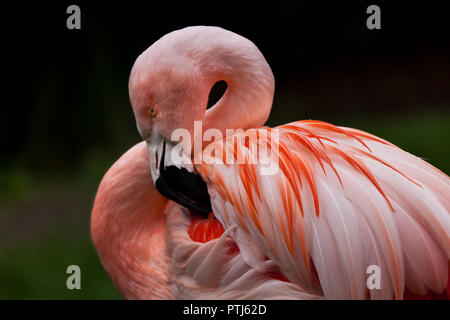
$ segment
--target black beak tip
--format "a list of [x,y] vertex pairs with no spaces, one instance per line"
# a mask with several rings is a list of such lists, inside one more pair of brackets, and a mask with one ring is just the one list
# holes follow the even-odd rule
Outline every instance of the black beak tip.
[[168,180],[160,177],[156,181],[155,185],[160,194],[181,205],[203,216],[207,217],[212,210],[211,204],[209,196],[193,194],[193,190],[198,189],[199,185],[191,185],[175,180]]
[[164,163],[165,153],[165,144],[164,144],[159,169],[160,167],[160,177],[156,180],[155,185],[160,194],[181,205],[203,216],[207,217],[212,210],[210,196],[209,196],[206,183],[202,180],[200,176],[191,172],[184,168],[179,168],[175,166],[171,166],[165,167]]

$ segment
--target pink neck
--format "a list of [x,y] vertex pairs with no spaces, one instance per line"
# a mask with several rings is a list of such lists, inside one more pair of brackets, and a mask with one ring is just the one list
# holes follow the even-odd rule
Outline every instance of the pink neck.
[[225,129],[247,129],[262,126],[268,120],[272,104],[274,92],[274,78],[270,67],[257,47],[247,39],[231,32],[227,32],[219,37],[212,35],[203,50],[197,50],[196,55],[201,74],[205,80],[206,94],[209,94],[212,87],[217,81],[224,80],[229,88],[221,99],[205,113],[203,126],[204,130],[211,128],[216,128],[222,131],[225,136]]
[[110,169],[101,182],[95,201],[91,219],[91,231],[94,243],[106,270],[116,287],[125,298],[146,298],[170,298],[168,280],[168,263],[165,251],[165,220],[163,215],[167,200],[160,195],[153,185],[149,170],[149,163],[145,143],[141,142],[124,154]]

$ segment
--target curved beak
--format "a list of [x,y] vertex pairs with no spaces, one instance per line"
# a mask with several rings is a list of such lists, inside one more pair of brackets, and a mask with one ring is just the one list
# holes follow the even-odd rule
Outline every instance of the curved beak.
[[207,186],[200,176],[196,174],[190,158],[185,155],[180,148],[181,144],[175,145],[165,141],[162,137],[152,137],[151,141],[147,141],[148,150],[150,162],[152,179],[157,189],[162,195],[183,206],[202,215],[206,216],[212,211],[210,197],[208,193]]

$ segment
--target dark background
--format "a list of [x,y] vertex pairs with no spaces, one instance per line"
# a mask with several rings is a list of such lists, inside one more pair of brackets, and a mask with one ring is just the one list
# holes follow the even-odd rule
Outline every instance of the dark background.
[[[128,78],[133,62],[140,53],[166,33],[190,25],[216,25],[238,33],[252,40],[260,49],[271,66],[276,80],[276,92],[269,126],[302,119],[317,119],[365,130],[380,136],[421,157],[448,173],[450,169],[450,20],[444,2],[378,1],[259,1],[184,3],[154,1],[117,3],[111,2],[63,1],[57,4],[23,3],[2,6],[2,58],[3,102],[0,121],[1,151],[0,174],[0,298],[119,298],[106,276],[92,246],[89,233],[89,216],[96,189],[102,176],[116,159],[139,140],[128,96]],[[65,285],[65,268],[71,264],[80,265],[82,272],[82,291],[68,291]],[[368,30],[366,7],[375,3],[381,7],[381,30]],[[81,7],[81,30],[68,30],[66,8],[73,3]]]

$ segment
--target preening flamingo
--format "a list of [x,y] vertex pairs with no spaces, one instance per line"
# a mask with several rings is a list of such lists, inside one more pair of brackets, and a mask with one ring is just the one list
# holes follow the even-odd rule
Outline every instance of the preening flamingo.
[[[319,121],[298,121],[270,129],[263,126],[269,116],[274,92],[274,78],[268,63],[255,45],[243,37],[218,27],[196,26],[171,32],[157,41],[138,57],[132,69],[129,82],[129,93],[139,132],[144,141],[131,148],[108,171],[100,184],[92,212],[91,227],[93,240],[104,267],[116,287],[126,299],[388,299],[448,297],[450,245],[450,180],[448,176],[423,160],[372,134]],[[195,153],[193,140],[183,155],[192,160],[207,156],[214,162],[194,161],[190,164],[174,164],[170,158],[174,145],[170,135],[181,127],[194,135],[194,121],[202,121],[203,130],[217,128],[225,138],[201,145],[200,152]],[[270,159],[278,170],[272,174],[261,174],[259,163],[228,164],[219,151],[232,147],[232,157],[259,157],[252,144],[264,142],[275,143],[264,132],[277,130],[279,137]],[[206,108],[210,90],[218,80],[225,80],[229,89],[212,108]],[[367,285],[367,267],[379,266],[381,287],[369,289]],[[245,129],[227,136],[226,129]],[[224,144],[231,139],[245,142]]]

